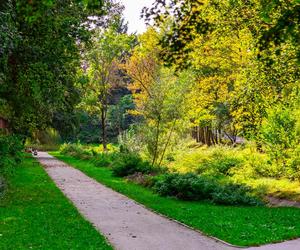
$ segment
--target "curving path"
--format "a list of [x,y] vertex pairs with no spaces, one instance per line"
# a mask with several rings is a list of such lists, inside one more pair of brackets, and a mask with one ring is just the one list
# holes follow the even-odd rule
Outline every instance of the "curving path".
[[[93,224],[109,241],[117,250],[226,250],[239,249],[203,235],[193,230],[150,211],[127,197],[112,190],[99,183],[87,176],[77,169],[73,168],[44,152],[39,152],[37,159],[45,168],[48,174],[62,191],[74,204],[83,216]],[[254,250],[300,250],[300,239],[292,241],[259,247],[247,248]]]

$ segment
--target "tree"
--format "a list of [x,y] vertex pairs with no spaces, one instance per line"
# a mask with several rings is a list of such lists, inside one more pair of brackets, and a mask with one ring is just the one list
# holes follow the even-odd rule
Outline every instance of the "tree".
[[[200,122],[202,133],[206,136],[200,136],[203,143],[214,144],[218,139],[214,138],[220,128],[224,133],[234,135],[238,132],[253,138],[258,135],[260,126],[268,108],[279,103],[286,103],[294,99],[299,88],[299,68],[296,62],[300,44],[295,42],[297,24],[295,15],[298,4],[292,1],[281,1],[267,9],[267,2],[255,0],[247,1],[231,1],[227,0],[217,1],[213,0],[205,1],[174,0],[172,1],[157,1],[153,8],[144,10],[145,19],[154,19],[156,26],[165,31],[159,42],[163,49],[160,55],[167,65],[173,65],[179,70],[186,68],[191,68],[196,71],[197,81],[189,99],[192,101],[191,119],[196,125]],[[284,19],[285,26],[281,37],[285,37],[284,42],[268,42],[268,49],[262,49],[262,40],[267,33],[280,22],[280,14],[290,12],[295,13],[290,18]],[[267,23],[262,14],[267,12],[271,18]],[[285,21],[292,20],[291,30],[287,29]],[[229,136],[233,141],[235,136]],[[282,35],[286,31],[288,35]],[[167,23],[168,29],[164,28]],[[212,132],[216,127],[216,131]]]
[[76,80],[77,70],[80,66],[80,48],[77,44],[88,42],[90,37],[90,25],[93,21],[88,18],[92,15],[99,17],[99,21],[112,4],[108,1],[75,1],[71,0],[41,1],[10,0],[0,6],[1,32],[1,42],[3,46],[0,52],[1,59],[0,86],[0,109],[4,108],[11,127],[14,132],[29,136],[32,131],[44,128],[52,124],[53,114],[66,108],[71,109],[76,103],[78,99],[78,92],[74,86]]
[[95,114],[100,114],[103,149],[107,149],[107,130],[106,126],[107,120],[107,113],[109,105],[109,100],[111,89],[123,83],[120,64],[126,54],[130,49],[134,41],[134,36],[130,36],[124,33],[118,33],[114,27],[111,27],[103,32],[99,31],[93,38],[93,47],[87,51],[86,56],[87,71],[86,72],[89,79],[87,84],[82,87],[84,87],[83,96],[83,101],[81,106],[89,112]]
[[161,165],[166,152],[170,145],[173,136],[179,126],[183,121],[185,106],[185,100],[186,94],[189,89],[189,84],[192,80],[189,74],[181,73],[178,77],[173,70],[163,67],[162,63],[159,59],[160,47],[157,43],[159,34],[153,29],[149,28],[146,32],[139,37],[139,44],[134,50],[125,67],[127,74],[131,77],[132,81],[129,88],[132,90],[136,108],[132,113],[142,117],[141,132],[153,165]]
[[133,123],[134,119],[134,117],[130,114],[129,113],[130,110],[134,110],[135,108],[134,102],[131,94],[130,94],[122,96],[119,101],[114,105],[110,105],[108,112],[108,119],[110,127],[110,129],[119,135],[124,131],[129,128],[129,125]]

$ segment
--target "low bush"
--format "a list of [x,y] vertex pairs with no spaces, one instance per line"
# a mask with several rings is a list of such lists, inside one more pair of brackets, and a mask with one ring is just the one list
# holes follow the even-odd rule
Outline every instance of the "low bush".
[[200,177],[192,173],[182,174],[174,173],[176,174],[166,174],[158,177],[153,187],[154,190],[159,194],[163,196],[173,196],[185,200],[202,200],[209,199],[212,192],[215,187],[213,181],[208,181],[208,178]]
[[22,143],[19,137],[14,135],[6,135],[0,134],[0,169],[6,167],[13,166],[21,162],[22,152],[23,148],[24,148]]
[[135,173],[126,177],[126,179],[130,181],[145,187],[152,187],[154,183],[154,179],[152,174],[145,174],[138,172],[136,173]]
[[240,159],[232,157],[221,156],[214,158],[205,160],[201,163],[199,168],[197,169],[197,173],[201,174],[203,173],[207,173],[211,175],[219,175],[217,174],[229,175],[232,168],[240,166],[242,161]]
[[242,184],[238,184],[228,183],[229,184],[221,185],[219,184],[217,189],[212,193],[212,201],[217,204],[230,205],[248,205],[252,206],[263,205],[263,202],[259,199],[251,194],[251,188]]
[[176,197],[180,199],[187,200],[209,200],[213,202],[218,204],[231,205],[260,205],[263,203],[258,199],[250,194],[251,189],[243,185],[239,185],[230,183],[226,184],[222,184],[219,182],[210,178],[196,175],[191,173],[183,174],[173,173],[175,174],[166,174],[156,178],[155,183],[153,187],[154,191],[163,196],[171,196]]
[[112,164],[117,158],[119,154],[114,152],[109,152],[105,153],[102,153],[94,155],[93,160],[92,160],[95,166],[100,167],[110,167]]
[[294,180],[300,181],[300,145],[299,145],[290,153],[290,157],[287,161],[286,174],[289,179]]
[[91,159],[93,156],[93,154],[91,150],[85,150],[83,146],[79,144],[67,143],[68,144],[63,144],[60,148],[60,153],[68,155],[73,156],[80,159]]
[[112,170],[114,175],[117,176],[122,177],[131,175],[135,173],[139,173],[148,174],[157,171],[155,168],[151,167],[151,166],[148,161],[144,161],[136,154],[132,153],[129,153],[125,154],[119,154],[117,158],[112,164]]

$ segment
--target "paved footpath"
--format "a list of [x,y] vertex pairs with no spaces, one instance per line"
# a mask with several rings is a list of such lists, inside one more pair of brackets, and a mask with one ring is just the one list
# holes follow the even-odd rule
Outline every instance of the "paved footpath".
[[[106,187],[87,176],[77,169],[73,168],[44,152],[39,152],[37,158],[44,167],[49,175],[66,196],[70,199],[84,217],[92,223],[109,241],[117,250],[227,250],[240,249],[228,245],[203,235],[202,234],[150,211],[127,197]],[[300,250],[300,239],[287,242],[259,247],[247,248],[253,250]]]

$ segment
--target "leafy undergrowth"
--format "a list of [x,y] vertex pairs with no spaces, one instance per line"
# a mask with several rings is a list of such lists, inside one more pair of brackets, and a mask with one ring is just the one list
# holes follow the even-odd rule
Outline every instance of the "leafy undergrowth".
[[13,172],[7,176],[9,184],[9,188],[2,200],[0,200],[0,249],[112,249],[108,244],[103,236],[98,233],[89,222],[83,219],[76,209],[73,206],[64,196],[50,179],[43,169],[37,163],[33,158],[26,158]]
[[245,246],[256,245],[282,241],[295,238],[300,236],[300,209],[296,208],[279,208],[257,207],[230,206],[214,205],[207,202],[183,201],[172,198],[162,197],[154,193],[149,189],[128,181],[125,179],[113,176],[111,169],[107,168],[96,167],[93,162],[86,160],[81,160],[68,156],[62,155],[58,153],[53,153],[54,156],[75,167],[94,179],[115,190],[160,213],[184,223],[207,234],[236,245]]
[[187,173],[191,172],[207,176],[234,182],[240,184],[244,184],[255,189],[260,195],[268,195],[291,200],[300,201],[300,184],[299,179],[291,178],[299,173],[295,170],[292,176],[288,167],[285,172],[277,166],[270,163],[270,159],[266,154],[258,152],[254,146],[250,145],[234,147],[222,146],[209,147],[201,146],[188,148],[183,146],[182,149],[173,152],[172,161],[166,161],[165,164],[171,172]]

